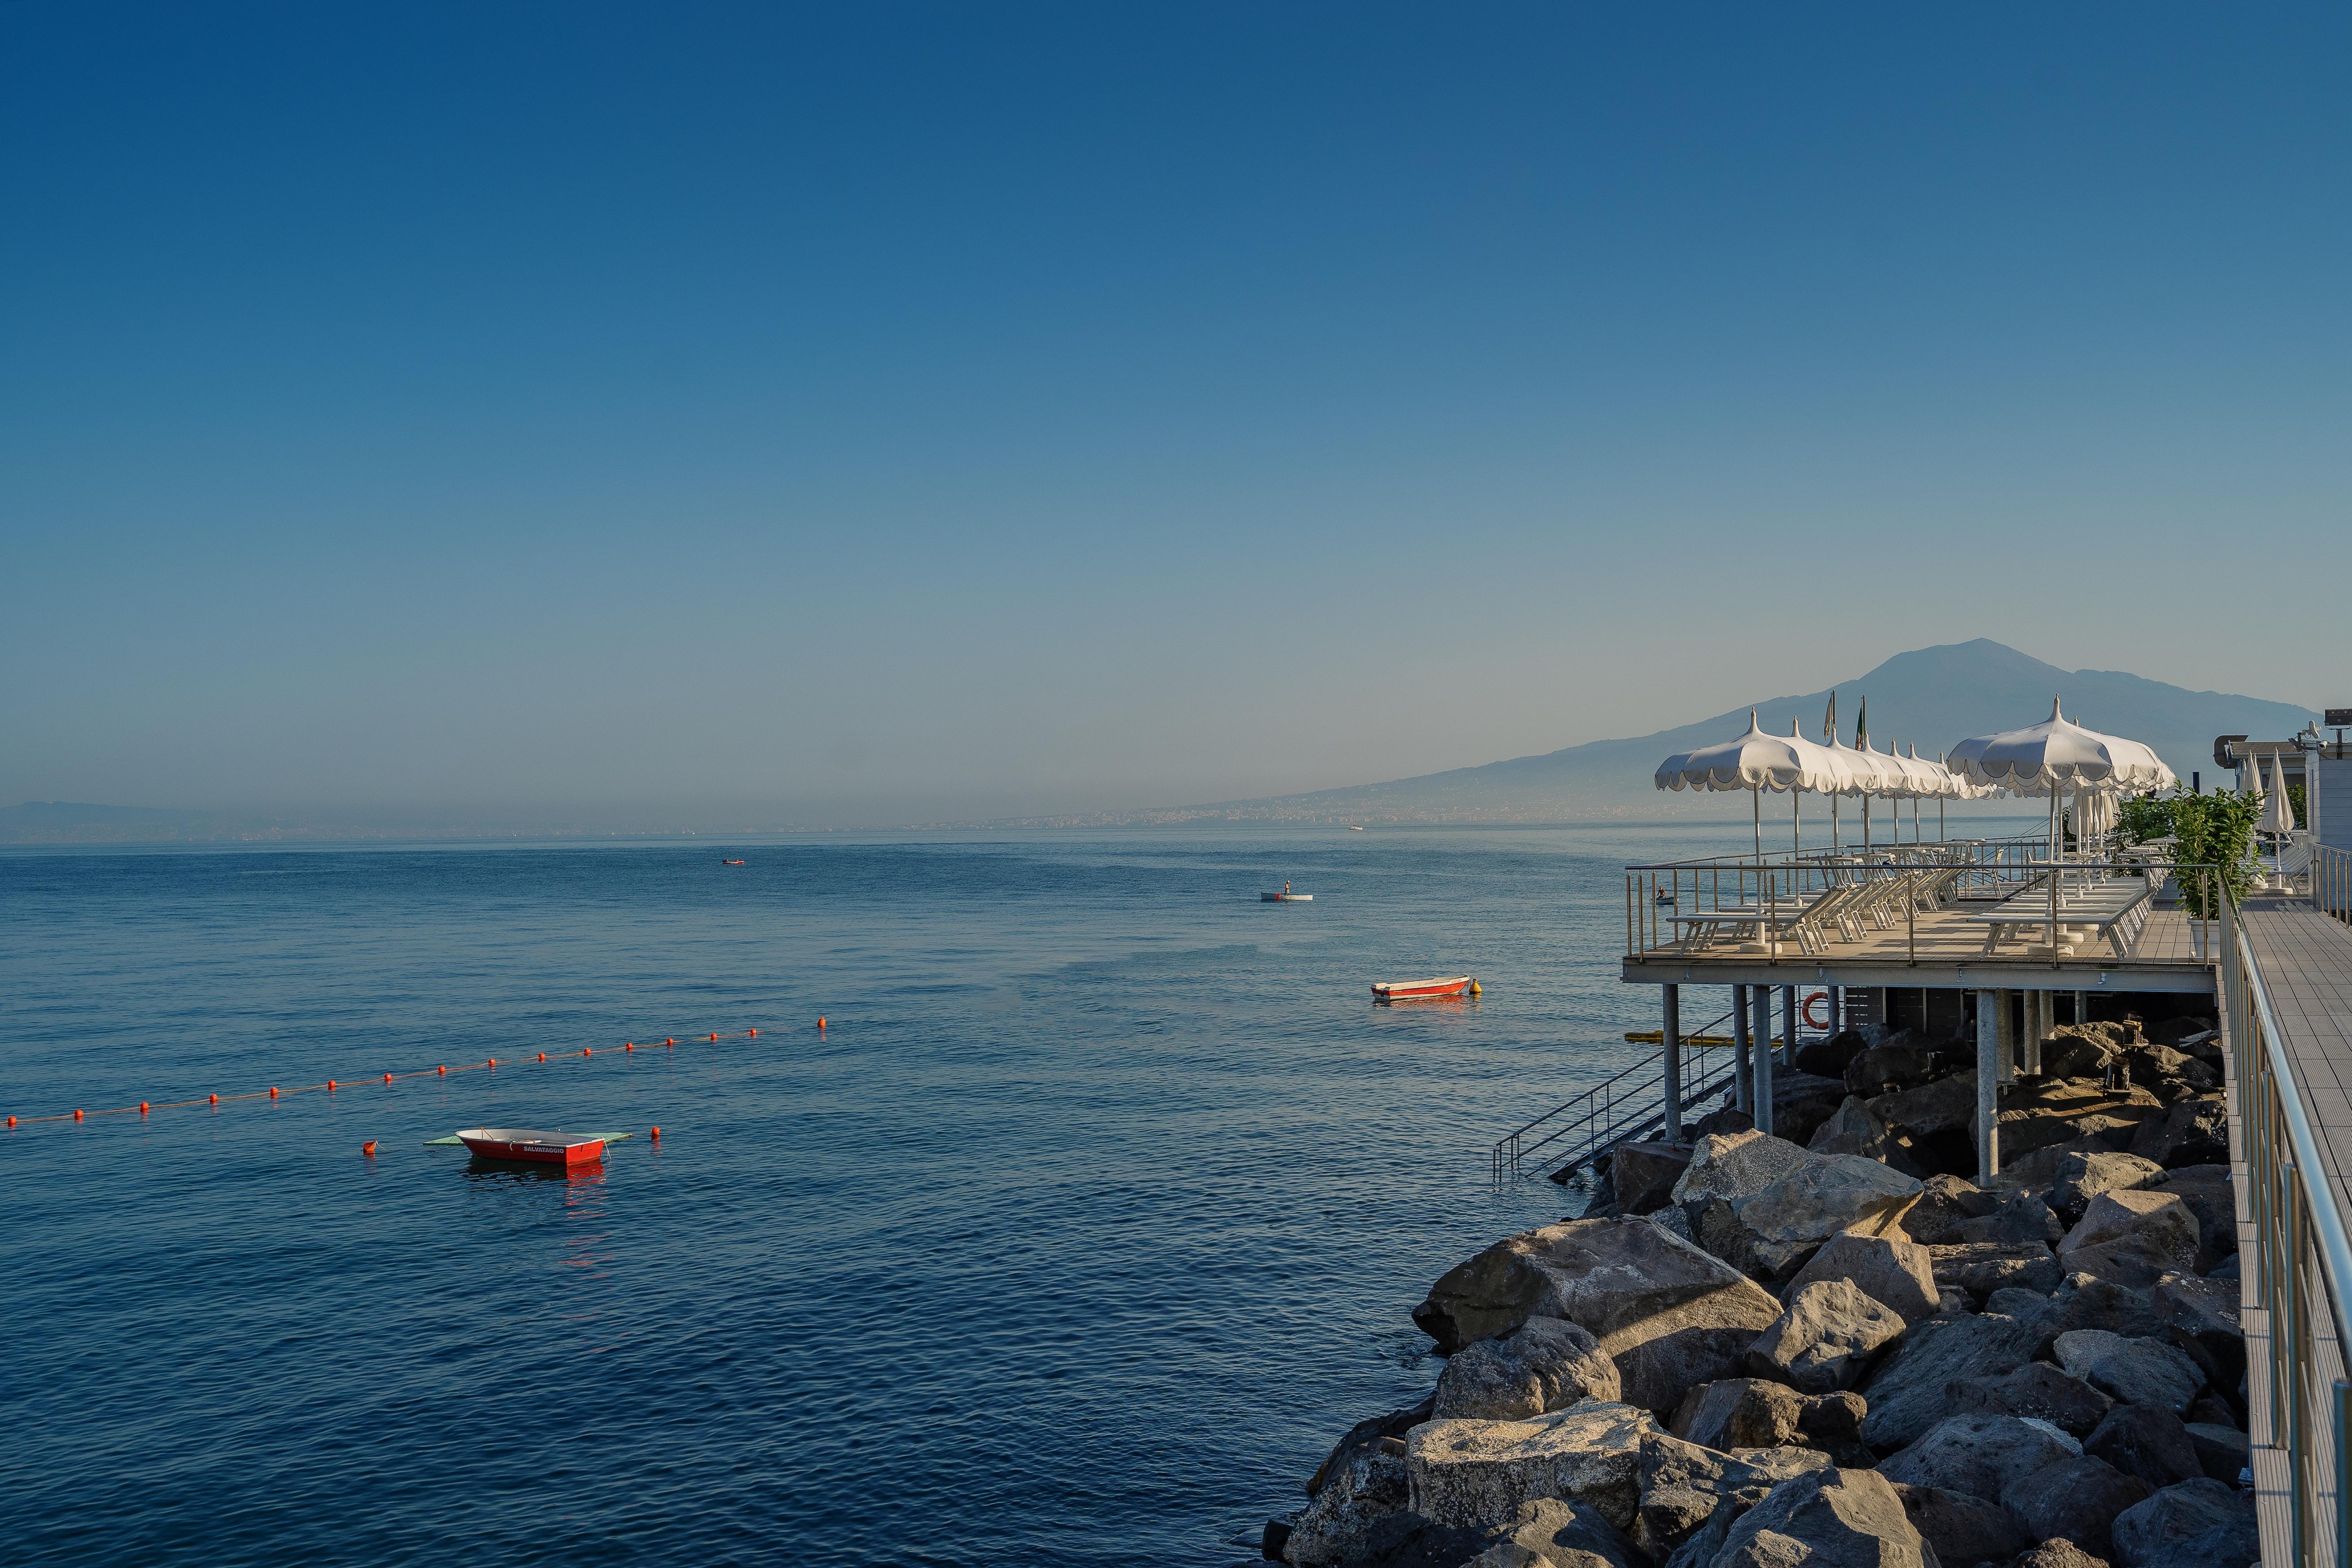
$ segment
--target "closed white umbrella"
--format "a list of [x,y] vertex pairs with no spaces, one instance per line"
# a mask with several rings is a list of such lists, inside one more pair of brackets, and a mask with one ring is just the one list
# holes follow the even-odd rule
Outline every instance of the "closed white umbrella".
[[1755,795],[1756,848],[1760,860],[1760,795],[1764,791],[1829,790],[1834,778],[1814,754],[1825,750],[1796,738],[1769,735],[1761,731],[1753,710],[1748,731],[1732,741],[1675,754],[1660,764],[1654,775],[1654,787],[1663,790],[1749,791]]
[[2283,850],[2294,831],[2294,814],[2285,782],[2283,762],[2277,753],[2272,756],[2273,784],[2259,826],[2273,836],[2274,872],[2284,877]]

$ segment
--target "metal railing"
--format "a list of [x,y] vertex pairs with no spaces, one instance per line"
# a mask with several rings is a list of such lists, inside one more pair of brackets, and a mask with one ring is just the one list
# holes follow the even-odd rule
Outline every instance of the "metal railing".
[[[2256,1240],[2254,1290],[2269,1325],[2268,1404],[2251,1433],[2255,1445],[2284,1451],[2294,1568],[2326,1562],[2352,1566],[2352,1510],[2344,1506],[2352,1436],[2352,1386],[2340,1373],[2345,1347],[2352,1345],[2352,1247],[2314,1127],[2294,1078],[2288,1047],[2249,942],[2242,911],[2231,900],[2221,957],[2251,1208]],[[2334,1515],[2328,1542],[2319,1541],[2323,1509]],[[2333,1337],[2332,1353],[2322,1359],[2323,1339]]]
[[2338,919],[2352,921],[2352,852],[2315,843],[2312,845],[2311,880],[2313,902],[2319,910]]
[[[1492,1152],[1494,1179],[1499,1184],[1528,1177],[1572,1172],[1619,1143],[1636,1141],[1664,1128],[1665,1093],[1663,1048],[1545,1112],[1498,1140]],[[1684,1079],[1679,1110],[1686,1110],[1735,1086],[1740,1048],[1715,1032],[1736,1020],[1728,1010],[1706,1026],[1681,1037]]]

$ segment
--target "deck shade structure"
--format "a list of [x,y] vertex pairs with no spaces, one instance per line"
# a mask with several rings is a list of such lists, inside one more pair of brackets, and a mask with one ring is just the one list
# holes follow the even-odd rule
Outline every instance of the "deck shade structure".
[[1746,789],[1753,795],[1757,857],[1761,860],[1760,797],[1765,791],[1786,792],[1810,789],[1824,793],[1833,786],[1815,753],[1824,750],[1796,739],[1768,734],[1761,731],[1753,710],[1748,731],[1732,741],[1674,754],[1659,764],[1653,780],[1659,790],[1727,791]]
[[1909,781],[1902,769],[1899,759],[1877,752],[1865,731],[1859,736],[1860,747],[1848,751],[1843,759],[1853,773],[1856,792],[1863,800],[1864,849],[1870,848],[1870,800],[1874,795],[1898,796],[1909,787]]
[[2054,697],[2051,718],[2036,725],[1962,741],[1948,753],[1951,768],[1968,780],[2021,795],[2050,796],[2049,843],[2052,861],[2059,858],[2057,818],[2059,795],[2068,789],[2154,790],[2170,786],[2178,779],[2148,746],[2093,731],[2065,720]]

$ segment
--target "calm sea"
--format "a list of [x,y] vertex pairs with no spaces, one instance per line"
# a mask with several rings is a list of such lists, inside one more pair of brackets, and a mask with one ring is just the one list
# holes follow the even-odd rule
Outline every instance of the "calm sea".
[[[807,1562],[918,1564],[1236,1563],[1346,1425],[1421,1396],[1435,1372],[1406,1312],[1435,1274],[1495,1237],[1565,1212],[1557,1188],[1489,1191],[1486,1149],[1509,1126],[1626,1061],[1623,1029],[1654,1026],[1654,995],[1616,983],[1623,861],[1738,847],[1732,827],[1476,832],[1122,833],[641,846],[0,855],[0,1111],[26,1115],[340,1079],[341,1090],[0,1132],[8,1221],[0,1287],[0,1537],[8,1561],[115,1563]],[[477,1123],[635,1131],[593,1172],[566,1180],[483,1168],[424,1141]],[[1466,971],[1486,984],[1478,1004],[1374,1008],[1372,979]],[[383,1085],[382,1073],[495,1058],[498,1069]],[[1287,877],[1313,904],[1261,904]],[[674,1036],[676,1048],[623,1053],[621,1042]]]

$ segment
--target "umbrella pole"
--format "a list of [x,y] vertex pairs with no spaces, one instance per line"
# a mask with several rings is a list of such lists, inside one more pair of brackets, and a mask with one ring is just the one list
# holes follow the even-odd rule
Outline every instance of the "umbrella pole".
[[1792,854],[1801,854],[1801,790],[1791,789],[1792,809]]
[[1759,876],[1762,858],[1760,844],[1760,800],[1761,789],[1751,791],[1755,822],[1755,842],[1757,858],[1759,863]]

